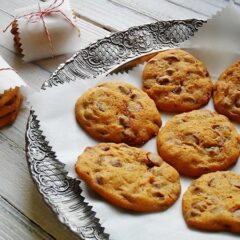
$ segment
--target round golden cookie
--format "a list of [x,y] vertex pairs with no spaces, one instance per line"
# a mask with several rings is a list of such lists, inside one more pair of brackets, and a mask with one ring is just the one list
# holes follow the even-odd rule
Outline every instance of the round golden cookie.
[[127,143],[130,145],[137,145],[142,144],[157,135],[159,128],[161,125],[161,120],[160,115],[152,99],[150,99],[146,93],[130,84],[119,82],[107,82],[99,84],[95,87],[90,89],[77,100],[75,107],[75,112],[78,123],[93,137],[101,141],[106,141],[118,143],[123,142]]
[[166,123],[166,124],[159,132],[157,139],[157,145],[160,156],[167,162],[177,169],[179,173],[183,174],[183,175],[195,177],[205,173],[221,170],[225,170],[236,162],[238,158],[240,149],[240,141],[239,136],[235,127],[225,116],[206,110],[195,110],[190,112],[176,115]]
[[236,121],[240,122],[240,61],[238,61],[227,68],[220,76],[214,87],[214,93],[213,97],[214,101],[214,104],[216,111],[226,116],[235,121]]
[[13,90],[12,88],[5,91],[4,92],[3,94],[0,94],[0,129],[1,129],[12,124],[16,119],[20,110],[23,99],[19,87],[15,87]]
[[143,71],[143,89],[155,102],[158,109],[169,112],[183,112],[197,109],[207,104],[211,96],[212,90],[212,83],[208,72],[202,62],[200,61],[190,54],[180,49],[173,49],[171,50],[163,51],[159,53],[148,62]]
[[105,143],[101,143],[93,147],[87,147],[84,151],[78,158],[75,168],[78,175],[94,190],[110,203],[121,208],[142,212],[157,211],[163,210],[171,206],[177,199],[179,195],[181,187],[178,172],[172,167],[163,161],[159,156],[143,150],[139,148],[131,147],[125,144]]
[[216,172],[203,175],[198,179],[193,181],[186,191],[183,196],[182,205],[182,209],[184,217],[188,225],[192,227],[204,230],[213,231],[228,231],[233,232],[240,233],[240,175],[229,171],[223,171],[221,172]]

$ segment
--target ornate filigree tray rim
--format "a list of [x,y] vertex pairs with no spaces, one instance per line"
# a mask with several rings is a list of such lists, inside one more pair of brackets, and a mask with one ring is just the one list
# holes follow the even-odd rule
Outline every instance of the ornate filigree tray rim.
[[[106,75],[116,70],[129,63],[147,55],[155,53],[161,49],[176,46],[181,42],[192,36],[203,23],[204,21],[193,19],[183,20],[162,21],[145,25],[129,28],[128,30],[114,33],[108,37],[101,39],[76,53],[68,60],[64,64],[60,64],[57,69],[48,80],[44,82],[42,89],[46,90],[47,88],[55,86],[79,79],[96,77],[102,75]],[[49,207],[57,217],[59,221],[67,227],[81,239],[85,240],[90,239],[96,240],[103,239],[109,239],[109,234],[104,233],[104,228],[100,225],[99,220],[95,217],[95,213],[81,195],[80,181],[67,177],[67,173],[64,169],[64,164],[58,161],[48,142],[40,129],[40,124],[32,108],[27,123],[25,136],[26,142],[26,156],[31,177],[36,184],[38,190]]]

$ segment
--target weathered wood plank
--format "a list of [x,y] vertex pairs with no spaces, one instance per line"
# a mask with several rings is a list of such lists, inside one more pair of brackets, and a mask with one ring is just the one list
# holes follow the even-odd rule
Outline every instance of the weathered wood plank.
[[9,12],[13,15],[14,15],[14,10],[18,8],[20,8],[24,6],[28,6],[28,5],[32,4],[33,1],[31,0],[9,0],[7,1],[1,1],[1,4],[0,9],[4,11]]
[[108,0],[96,0],[92,1],[88,0],[82,0],[80,1],[76,0],[72,0],[72,4],[74,8],[78,13],[82,17],[100,25],[112,31],[124,30],[130,27],[150,23],[157,20],[147,16],[146,16],[126,8],[122,7],[115,3],[111,2]]
[[[128,4],[128,8],[119,5],[119,1],[97,0],[93,1],[89,0],[81,0],[81,2],[77,0],[73,0],[73,5],[80,15],[95,22],[99,23],[109,29],[114,30],[124,30],[128,28],[133,26],[145,24],[153,22],[157,20],[176,19],[196,18],[203,19],[205,16],[183,8],[170,3],[164,0],[155,1],[151,0],[145,1],[144,8],[141,8],[141,13],[139,9],[136,5],[140,1],[129,1],[132,5]],[[158,13],[155,11],[159,9]],[[123,0],[122,1],[128,2]]]
[[194,18],[201,19],[206,18],[206,14],[199,13],[190,9],[183,7],[179,3],[178,5],[174,4],[170,1],[162,0],[158,1],[152,0],[148,0],[147,2],[144,0],[110,0],[113,2],[117,3],[141,13],[159,20],[181,19]]
[[[197,0],[187,0],[189,1],[181,0],[167,0],[170,2],[177,5],[193,11],[197,13],[203,14],[209,17],[210,17],[215,14],[217,14],[215,13],[221,9],[221,7],[211,4],[210,5],[211,1],[205,2],[207,1]],[[217,2],[222,3],[226,1],[220,0]]]
[[219,7],[225,7],[227,5],[228,1],[229,0],[202,0],[205,2],[214,6]]
[[[25,153],[22,147],[24,141],[24,135],[19,135],[19,145],[7,137],[2,133],[0,133],[0,144],[1,148],[0,155],[1,163],[0,174],[1,178],[0,191],[1,195],[24,214],[28,218],[35,222],[43,229],[55,238],[61,240],[72,239],[76,239],[75,235],[65,228],[58,221],[56,217],[50,210],[44,202],[42,198],[38,192],[35,185],[30,177],[25,157]],[[21,235],[19,239],[24,239]],[[25,126],[21,126],[23,130]]]
[[37,225],[27,218],[16,209],[4,199],[0,196],[0,214],[1,218],[0,225],[0,240],[6,240],[11,239],[18,240],[22,239],[27,240],[53,240],[54,238],[42,229]]

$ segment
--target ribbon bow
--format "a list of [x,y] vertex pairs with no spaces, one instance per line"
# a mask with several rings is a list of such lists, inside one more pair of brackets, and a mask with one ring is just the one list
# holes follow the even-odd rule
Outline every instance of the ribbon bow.
[[64,12],[58,9],[64,2],[64,0],[60,0],[59,4],[58,1],[59,0],[55,0],[53,3],[46,8],[44,9],[42,9],[39,2],[38,3],[38,11],[16,17],[14,19],[3,31],[4,32],[6,32],[13,22],[19,19],[24,17],[27,18],[28,22],[34,23],[39,21],[41,20],[43,24],[45,34],[46,34],[53,57],[54,55],[52,40],[51,36],[46,25],[45,19],[43,19],[47,16],[54,14],[61,14],[66,21],[73,27],[76,27],[74,23],[72,22],[70,18],[68,18]]

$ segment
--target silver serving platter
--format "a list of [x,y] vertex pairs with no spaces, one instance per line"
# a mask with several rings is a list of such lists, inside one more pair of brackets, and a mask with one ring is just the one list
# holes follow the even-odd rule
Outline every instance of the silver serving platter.
[[[190,19],[192,20],[163,21],[141,26],[131,28],[125,31],[115,33],[90,45],[86,48],[78,52],[70,59],[65,63],[60,65],[50,78],[43,84],[42,89],[50,88],[76,80],[90,78],[109,73],[114,70],[119,69],[124,65],[129,67],[139,62],[139,57],[143,57],[163,48],[175,46],[192,36],[203,23],[201,20]],[[96,216],[90,205],[84,201],[84,197],[81,194],[80,181],[67,177],[67,173],[64,169],[64,164],[58,161],[55,154],[44,135],[40,129],[39,122],[33,108],[30,113],[26,129],[26,155],[31,175],[36,184],[39,191],[42,195],[44,200],[53,211],[61,222],[68,227],[82,240],[103,240],[110,238],[109,234],[105,233]]]

